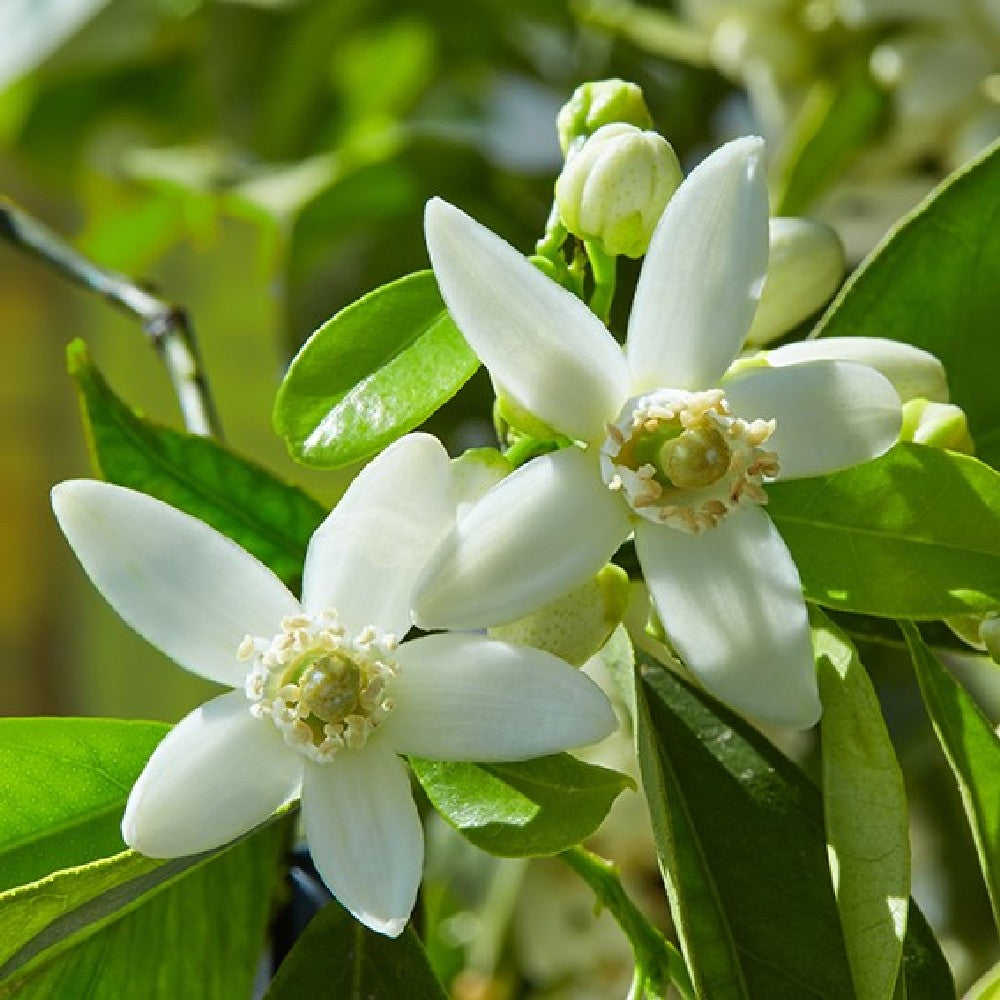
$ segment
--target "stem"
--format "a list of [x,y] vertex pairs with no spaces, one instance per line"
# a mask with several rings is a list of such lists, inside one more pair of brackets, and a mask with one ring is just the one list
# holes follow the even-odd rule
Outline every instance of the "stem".
[[547,221],[544,236],[536,242],[536,253],[554,261],[568,235],[568,231],[562,223],[557,205],[553,203]]
[[19,249],[35,256],[55,271],[89,291],[95,292],[140,321],[143,331],[164,364],[178,400],[185,426],[194,435],[222,437],[222,430],[202,366],[191,322],[185,311],[158,298],[124,275],[103,268],[84,257],[50,229],[5,199],[0,199],[0,236]]
[[609,322],[610,312],[616,288],[616,258],[602,250],[597,244],[587,240],[584,245],[590,264],[594,282],[594,288],[590,301],[590,308],[602,321],[606,326]]
[[647,983],[664,996],[671,982],[685,1000],[697,1000],[683,956],[646,918],[627,895],[613,865],[604,859],[580,847],[572,847],[558,856],[589,885],[600,904],[607,908],[628,938],[634,951],[637,968],[636,983]]

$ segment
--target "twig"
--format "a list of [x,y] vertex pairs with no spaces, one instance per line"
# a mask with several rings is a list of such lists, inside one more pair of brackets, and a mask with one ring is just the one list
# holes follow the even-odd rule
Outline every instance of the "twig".
[[178,400],[185,425],[191,433],[222,438],[222,430],[202,366],[191,322],[186,311],[161,300],[124,275],[103,268],[84,257],[59,236],[6,199],[0,198],[0,236],[19,249],[30,253],[75,283],[101,296],[139,320],[146,336],[164,364]]

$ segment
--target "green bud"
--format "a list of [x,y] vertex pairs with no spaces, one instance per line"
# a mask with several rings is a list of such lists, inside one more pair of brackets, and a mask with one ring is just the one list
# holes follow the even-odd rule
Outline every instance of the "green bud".
[[488,629],[491,638],[526,644],[551,653],[577,666],[582,665],[601,649],[621,620],[627,606],[629,594],[629,579],[624,570],[613,564],[608,564],[595,576],[574,590],[515,622]]
[[907,441],[969,454],[974,454],[974,444],[969,431],[966,416],[961,408],[953,404],[936,402],[921,398],[908,400],[903,406],[903,420],[899,440]]
[[992,660],[1000,664],[1000,614],[993,613],[984,617],[979,630],[979,636],[980,642]]
[[844,250],[837,234],[828,226],[802,218],[772,218],[769,224],[769,257],[766,281],[747,339],[748,344],[754,346],[768,343],[786,333],[821,308],[832,296],[840,285],[845,269]]
[[569,100],[560,110],[557,117],[557,126],[560,145],[564,155],[568,155],[572,147],[580,144],[602,126],[613,123],[628,123],[643,129],[651,128],[653,123],[639,86],[619,79],[610,79],[585,83],[577,88]]
[[604,125],[570,156],[555,184],[556,203],[563,223],[570,232],[584,240],[596,242],[607,254],[638,258],[645,253],[654,229],[667,203],[683,179],[680,165],[670,144],[657,133],[626,124]]

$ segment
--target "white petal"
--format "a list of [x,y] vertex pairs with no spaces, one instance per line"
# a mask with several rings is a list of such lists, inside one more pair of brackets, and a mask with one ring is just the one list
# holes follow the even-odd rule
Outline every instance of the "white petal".
[[406,768],[385,739],[374,739],[361,750],[345,750],[328,763],[306,765],[303,792],[303,811],[306,833],[314,863],[332,894],[362,923],[381,934],[396,937],[402,932],[415,904],[423,863],[423,835]]
[[573,447],[531,460],[488,492],[464,517],[432,559],[414,590],[414,620],[424,628],[478,628],[512,621],[568,591],[601,569],[629,533],[625,504],[618,495],[608,490],[601,480],[596,458]]
[[767,362],[776,368],[816,360],[836,360],[856,363],[874,368],[891,381],[902,401],[920,397],[937,402],[948,402],[949,396],[946,373],[943,365],[933,354],[912,345],[884,338],[848,336],[811,339],[787,344],[766,353]]
[[848,362],[818,361],[785,367],[754,369],[726,386],[726,395],[734,414],[744,418],[776,418],[777,428],[764,447],[778,453],[779,479],[803,478],[833,472],[880,456],[897,441],[902,419],[900,399],[891,383],[873,368]]
[[277,808],[297,794],[301,779],[303,758],[286,746],[272,722],[252,717],[243,691],[230,691],[200,706],[173,728],[155,750],[131,792],[122,823],[122,835],[129,846],[150,857],[163,858],[186,856],[219,847],[265,821]]
[[505,241],[450,204],[436,198],[427,203],[425,227],[429,254],[441,293],[456,324],[493,377],[516,402],[570,438],[592,441],[603,437],[605,423],[617,415],[628,393],[628,375],[622,349],[582,301],[547,277]]
[[343,623],[355,632],[372,623],[401,638],[408,630],[411,591],[418,574],[456,519],[449,458],[442,445],[428,434],[411,434],[394,443],[365,467],[310,540],[303,578],[303,606],[312,612],[335,606]]
[[387,737],[399,752],[443,760],[476,761],[527,759],[593,743],[609,735],[616,727],[616,718],[607,697],[588,677],[551,654],[526,646],[472,635],[438,634],[406,643],[398,650],[399,676],[392,682],[391,693],[397,707],[384,724]]
[[237,660],[237,648],[247,633],[269,638],[276,632],[282,617],[299,611],[299,602],[269,569],[235,543],[204,523],[154,498],[122,487],[89,479],[59,483],[52,491],[53,508],[60,525],[90,579],[116,612],[139,634],[192,673],[231,686],[242,686],[247,667]]
[[663,526],[643,523],[636,528],[637,552],[655,604],[667,634],[689,668],[712,693],[740,711],[764,722],[801,728],[815,724],[821,712],[806,610],[798,572],[782,539],[763,509],[752,505],[728,515],[715,528],[695,536]]
[[750,137],[727,143],[695,168],[670,200],[653,235],[638,281],[629,322],[627,351],[635,393],[657,387],[701,389],[714,385],[735,357],[747,335],[765,280],[768,256],[768,210],[762,139]]

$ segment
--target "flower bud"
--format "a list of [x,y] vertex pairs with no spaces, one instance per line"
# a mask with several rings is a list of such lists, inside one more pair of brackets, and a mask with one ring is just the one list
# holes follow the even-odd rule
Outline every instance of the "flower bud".
[[991,614],[984,617],[979,629],[979,639],[987,653],[994,662],[1000,663],[1000,614]]
[[769,260],[766,280],[758,307],[747,338],[748,345],[765,344],[787,332],[821,308],[835,293],[842,279],[845,267],[844,250],[837,234],[830,227],[806,219],[794,218],[772,218],[769,223]]
[[645,129],[652,128],[652,120],[639,86],[619,79],[609,79],[585,83],[578,87],[569,100],[560,110],[557,117],[557,126],[560,145],[565,156],[569,154],[571,148],[581,144],[602,126],[613,123],[626,123]]
[[488,633],[492,638],[527,644],[553,654],[579,667],[600,650],[620,622],[627,606],[629,593],[629,579],[624,570],[613,564],[608,564],[592,578],[566,595],[553,601],[525,617],[505,625],[489,628]]
[[494,486],[513,471],[513,467],[496,448],[471,448],[450,462],[458,519],[461,520],[472,506],[479,500]]
[[902,427],[900,433],[900,440],[971,454],[974,452],[974,444],[968,429],[966,416],[961,408],[952,404],[935,402],[916,397],[904,403]]
[[570,157],[557,180],[555,189],[556,203],[563,223],[570,232],[582,239],[597,242],[606,253],[637,258],[645,253],[654,229],[666,205],[683,178],[678,160],[670,144],[659,134],[626,124],[603,125]]
[[944,403],[950,399],[944,366],[935,356],[915,346],[883,338],[857,337],[822,337],[788,344],[767,352],[766,357],[769,364],[779,366],[818,360],[837,360],[859,363],[876,369],[892,383],[903,402],[917,398]]

